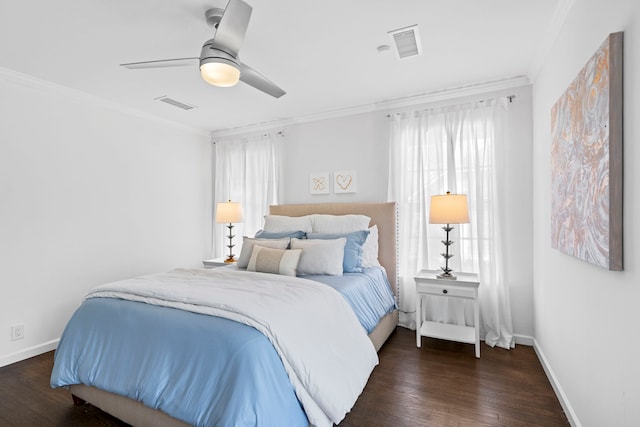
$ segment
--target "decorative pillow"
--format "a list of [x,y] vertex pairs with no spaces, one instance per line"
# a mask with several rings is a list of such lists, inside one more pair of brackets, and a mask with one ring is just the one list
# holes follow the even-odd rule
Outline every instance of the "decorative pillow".
[[259,230],[254,237],[258,238],[267,239],[289,238],[295,237],[301,239],[305,238],[306,233],[304,231],[278,232],[270,232],[262,230]]
[[334,239],[343,237],[347,239],[344,249],[343,264],[343,272],[362,272],[362,263],[363,245],[367,237],[371,232],[367,229],[344,234],[307,233],[307,239]]
[[252,252],[253,246],[257,243],[265,247],[280,249],[285,249],[289,246],[290,238],[272,239],[259,239],[247,237],[245,236],[243,239],[243,244],[240,255],[236,264],[240,268],[247,268]]
[[362,246],[362,267],[365,268],[372,267],[376,267],[381,265],[378,259],[379,245],[378,241],[379,239],[379,234],[377,224],[369,228],[370,232],[365,242]]
[[314,213],[312,221],[313,229],[311,230],[315,233],[321,233],[342,234],[362,230],[368,230],[370,219],[368,216],[351,214],[345,215],[337,215],[315,214]]
[[261,246],[257,244],[253,246],[252,253],[246,270],[268,273],[292,276],[296,276],[296,270],[302,251],[301,249],[293,250],[289,250],[275,249]]
[[302,253],[297,268],[298,275],[305,275],[312,274],[342,276],[343,272],[343,265],[344,249],[347,239],[343,237],[338,239],[324,240],[319,239],[315,240],[299,239],[291,238],[291,249],[302,249]]
[[265,218],[265,222],[263,230],[269,232],[288,232],[297,231],[312,232],[312,216],[310,215],[298,217],[294,217],[275,215],[267,215]]

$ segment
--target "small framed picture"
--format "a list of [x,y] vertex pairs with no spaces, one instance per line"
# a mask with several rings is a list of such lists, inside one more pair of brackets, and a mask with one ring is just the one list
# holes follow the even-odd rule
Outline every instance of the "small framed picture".
[[313,195],[326,194],[330,194],[330,176],[329,172],[323,172],[321,173],[311,173],[309,180],[309,192]]
[[333,175],[333,188],[335,194],[350,193],[356,193],[356,176],[355,171],[336,171]]

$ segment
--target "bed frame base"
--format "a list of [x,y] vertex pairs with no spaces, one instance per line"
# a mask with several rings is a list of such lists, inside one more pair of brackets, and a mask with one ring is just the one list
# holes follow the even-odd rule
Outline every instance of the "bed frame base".
[[399,316],[398,309],[393,311],[382,318],[374,330],[369,334],[369,338],[370,338],[376,350],[379,351],[382,346],[390,335],[394,332],[398,324]]
[[86,401],[130,425],[138,427],[188,427],[189,425],[158,410],[145,406],[141,403],[119,395],[81,384],[69,386],[75,406],[81,401]]

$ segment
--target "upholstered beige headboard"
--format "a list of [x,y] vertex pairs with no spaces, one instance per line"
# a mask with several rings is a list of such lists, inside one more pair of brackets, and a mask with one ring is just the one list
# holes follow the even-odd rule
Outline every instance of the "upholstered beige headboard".
[[385,269],[392,287],[393,292],[397,295],[397,210],[395,202],[384,202],[382,203],[329,203],[274,205],[270,206],[269,212],[273,215],[302,216],[312,214],[329,214],[334,215],[357,214],[365,215],[371,218],[370,226],[377,224],[379,232],[379,260]]

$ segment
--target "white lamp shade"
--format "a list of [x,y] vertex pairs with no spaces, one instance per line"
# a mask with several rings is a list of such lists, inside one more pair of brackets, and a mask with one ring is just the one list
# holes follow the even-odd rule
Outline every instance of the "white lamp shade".
[[453,224],[468,223],[469,219],[467,199],[467,195],[451,194],[448,191],[446,195],[437,195],[431,197],[429,223],[438,224]]
[[216,223],[238,223],[242,222],[243,218],[243,213],[241,205],[239,202],[233,202],[230,201],[226,202],[221,202],[217,203],[216,216]]
[[229,63],[225,62],[217,62],[211,59],[210,62],[203,63],[200,67],[201,77],[209,84],[221,87],[230,87],[235,85],[238,83],[240,76],[240,70]]

